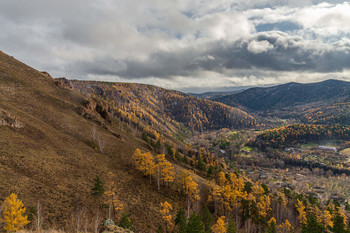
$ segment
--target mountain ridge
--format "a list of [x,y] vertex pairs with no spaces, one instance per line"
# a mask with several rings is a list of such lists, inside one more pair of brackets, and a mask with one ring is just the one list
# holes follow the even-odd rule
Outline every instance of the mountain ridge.
[[214,100],[231,106],[238,107],[252,111],[264,111],[293,106],[306,104],[319,101],[335,101],[343,99],[347,99],[350,92],[350,82],[340,80],[330,79],[321,82],[313,83],[297,83],[293,82],[270,87],[257,87],[248,89],[239,93],[213,99]]

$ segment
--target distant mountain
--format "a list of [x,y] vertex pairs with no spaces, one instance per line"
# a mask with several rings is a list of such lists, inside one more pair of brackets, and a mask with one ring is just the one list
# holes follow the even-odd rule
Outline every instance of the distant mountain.
[[212,92],[196,93],[187,93],[190,95],[194,97],[205,99],[214,99],[222,97],[229,95],[231,95],[239,92],[243,90],[237,90],[235,91],[219,92]]
[[316,83],[303,84],[294,82],[267,88],[260,88],[262,87],[253,88],[234,94],[216,98],[213,100],[235,107],[239,107],[253,111],[266,111],[307,104],[320,101],[343,102],[349,100],[350,90],[350,82],[330,79],[322,82]]

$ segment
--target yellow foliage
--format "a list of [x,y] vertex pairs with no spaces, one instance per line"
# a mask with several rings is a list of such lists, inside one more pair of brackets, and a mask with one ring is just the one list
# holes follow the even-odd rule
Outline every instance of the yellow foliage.
[[107,203],[111,210],[112,208],[116,219],[119,219],[119,214],[123,209],[123,205],[119,199],[117,197],[117,191],[118,191],[114,182],[112,180],[107,186],[107,188],[105,192],[105,194],[107,198],[106,205]]
[[26,209],[23,205],[22,201],[17,199],[17,195],[13,193],[11,195],[4,200],[3,207],[4,208],[3,213],[3,217],[2,221],[6,222],[5,223],[3,230],[7,232],[15,232],[22,229],[23,227],[27,225],[30,221],[27,220],[27,216],[22,215],[25,213]]
[[198,185],[195,181],[194,182],[192,177],[187,170],[184,170],[182,174],[182,179],[181,181],[184,194],[189,196],[191,200],[199,200],[199,194]]
[[299,214],[298,218],[301,225],[302,225],[306,224],[307,220],[306,215],[305,207],[302,202],[298,199],[297,200],[298,204],[296,206],[297,210],[299,213]]
[[279,225],[278,224],[277,231],[279,233],[290,233],[294,232],[294,229],[288,220],[286,218],[285,222]]
[[225,222],[225,216],[223,216],[218,218],[216,224],[212,226],[212,228],[213,232],[218,233],[226,233],[227,231],[226,225]]
[[333,227],[333,223],[332,218],[333,218],[331,213],[327,210],[325,210],[323,214],[323,223],[327,226]]
[[172,216],[170,212],[171,212],[173,208],[171,204],[166,201],[163,203],[161,203],[161,205],[162,209],[160,211],[162,215],[162,217],[166,224],[167,231],[171,231],[174,225],[172,221]]
[[170,183],[168,182],[173,182],[175,178],[175,175],[174,168],[170,162],[165,159],[165,155],[163,154],[158,154],[157,157],[158,164],[157,165],[160,171],[160,178],[165,182]]

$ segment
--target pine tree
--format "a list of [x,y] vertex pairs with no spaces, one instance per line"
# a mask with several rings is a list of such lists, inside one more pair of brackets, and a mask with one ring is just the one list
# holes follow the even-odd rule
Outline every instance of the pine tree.
[[227,233],[236,233],[237,231],[237,223],[231,219],[230,219],[228,223],[227,229]]
[[103,195],[104,193],[104,188],[103,183],[99,177],[100,176],[96,176],[94,186],[92,189],[92,195],[96,197],[99,197]]
[[317,219],[314,215],[310,214],[307,217],[306,225],[305,223],[302,227],[302,233],[321,233],[325,232],[325,227],[319,223],[318,223]]
[[187,229],[186,233],[202,233],[204,229],[204,228],[203,224],[201,220],[201,216],[195,212],[194,211],[188,221],[187,228]]
[[179,233],[186,233],[187,221],[186,215],[184,210],[181,207],[177,213],[175,220],[175,225],[177,226],[178,232]]
[[218,233],[227,233],[227,230],[225,222],[225,216],[223,216],[218,218],[216,223],[212,228],[213,232]]
[[332,228],[332,232],[337,233],[348,233],[350,232],[347,228],[346,230],[347,227],[344,221],[344,217],[337,213],[335,216],[333,222],[334,220],[334,226]]
[[4,225],[3,230],[7,232],[15,232],[24,228],[29,222],[26,215],[25,217],[24,214],[26,210],[26,209],[23,205],[22,201],[17,199],[17,195],[13,193],[11,195],[4,200],[3,207],[4,208],[3,213],[3,220],[5,224]]
[[123,215],[118,225],[119,226],[125,229],[127,229],[131,230],[132,228],[132,221],[130,221],[130,219],[125,215],[127,214],[123,214]]
[[156,233],[164,233],[164,231],[162,225],[159,225],[158,229],[157,229]]
[[211,227],[213,221],[212,216],[210,212],[208,207],[206,206],[203,211],[202,214],[202,221],[204,224],[204,229],[206,233],[208,233],[212,232]]

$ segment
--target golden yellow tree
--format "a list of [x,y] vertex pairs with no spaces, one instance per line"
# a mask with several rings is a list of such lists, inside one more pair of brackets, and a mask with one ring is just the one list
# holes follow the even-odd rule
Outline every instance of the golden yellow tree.
[[333,227],[333,223],[332,219],[333,217],[331,213],[327,210],[324,210],[322,217],[323,222],[325,226],[328,226]]
[[186,196],[187,216],[189,217],[189,212],[191,204],[192,204],[192,206],[195,201],[200,199],[199,195],[198,184],[194,181],[192,177],[187,170],[184,169],[182,175],[181,184],[182,182],[182,189],[184,193]]
[[110,220],[112,215],[112,211],[113,211],[115,218],[118,220],[120,216],[120,213],[123,209],[123,205],[117,196],[117,191],[118,191],[114,182],[112,180],[107,186],[107,188],[105,192],[106,198],[106,204],[108,205],[109,209],[109,218]]
[[139,158],[136,163],[136,168],[141,171],[146,175],[149,175],[150,181],[151,184],[152,178],[152,174],[154,173],[155,167],[154,157],[152,156],[150,152],[147,153],[141,153],[140,157]]
[[265,192],[265,191],[259,183],[255,183],[257,184],[252,188],[252,192],[255,199],[258,210],[260,216],[265,217],[266,217],[268,213],[271,209],[271,203],[270,198],[269,196],[264,194]]
[[19,230],[23,229],[23,227],[27,225],[29,222],[26,215],[24,215],[26,209],[23,205],[22,201],[17,199],[17,195],[13,193],[11,195],[4,200],[3,207],[4,208],[3,213],[3,220],[5,223],[3,230],[7,232],[15,232]]
[[160,180],[162,180],[164,182],[169,184],[169,183],[174,181],[175,179],[175,175],[174,168],[170,162],[165,159],[165,155],[164,154],[161,154],[157,155],[157,175],[158,191],[160,188]]
[[166,232],[171,232],[172,229],[174,225],[172,219],[171,210],[172,212],[173,208],[171,204],[166,201],[163,203],[161,203],[161,205],[162,209],[160,211],[162,215],[162,217],[165,222],[166,228]]
[[299,213],[299,214],[298,218],[301,225],[302,225],[306,224],[307,220],[306,215],[305,207],[302,202],[298,199],[297,198],[297,202],[298,202],[296,206],[297,210]]
[[294,229],[288,220],[286,218],[285,222],[279,225],[278,224],[277,231],[279,233],[293,233],[294,231]]
[[227,231],[227,230],[225,222],[225,216],[223,216],[218,218],[216,223],[212,228],[213,232],[218,233],[226,233]]
[[133,169],[135,169],[135,167],[138,168],[140,167],[142,158],[142,153],[140,149],[136,149],[132,157],[133,161]]

